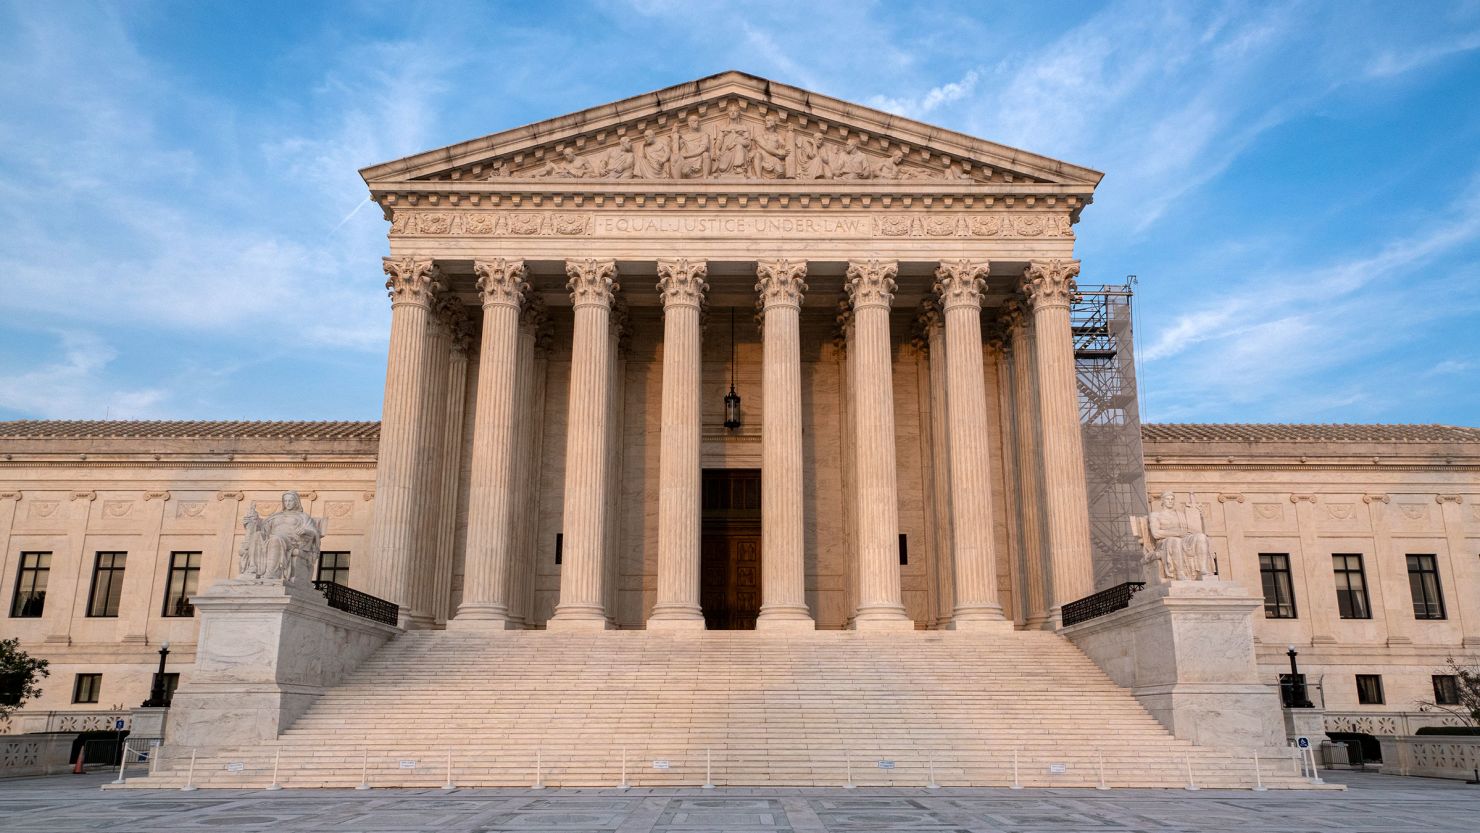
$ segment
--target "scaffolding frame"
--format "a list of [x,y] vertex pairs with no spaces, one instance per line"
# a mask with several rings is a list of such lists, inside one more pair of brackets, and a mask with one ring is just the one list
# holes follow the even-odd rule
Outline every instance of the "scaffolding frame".
[[1071,307],[1071,316],[1096,591],[1142,578],[1142,544],[1132,532],[1130,517],[1149,513],[1135,365],[1131,283],[1120,285],[1081,285]]

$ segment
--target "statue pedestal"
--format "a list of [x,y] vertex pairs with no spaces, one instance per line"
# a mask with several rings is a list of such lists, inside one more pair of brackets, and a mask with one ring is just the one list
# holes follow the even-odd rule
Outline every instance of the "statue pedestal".
[[1253,616],[1263,603],[1234,582],[1215,580],[1169,582],[1150,586],[1136,595],[1128,608],[1060,630],[1120,685],[1129,688],[1146,709],[1178,737],[1200,744],[1230,747],[1284,747],[1285,734],[1277,690],[1260,682],[1254,651]]
[[289,586],[279,581],[237,579],[220,582],[190,601],[201,614],[196,663],[188,681],[174,695],[167,726],[170,745],[193,747],[245,745],[275,738],[325,692],[401,630],[329,607],[321,595],[306,584]]
[[1314,746],[1326,739],[1324,708],[1283,708],[1283,723],[1288,743],[1293,744],[1298,737],[1308,737]]

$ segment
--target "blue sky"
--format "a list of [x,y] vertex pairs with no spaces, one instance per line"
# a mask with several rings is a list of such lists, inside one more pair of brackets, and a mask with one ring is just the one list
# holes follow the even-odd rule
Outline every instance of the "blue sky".
[[1135,273],[1144,417],[1157,421],[1480,422],[1480,3],[1019,2],[919,3],[620,0],[592,3],[93,3],[27,0],[0,7],[0,418],[370,419],[379,416],[389,310],[380,285],[385,226],[356,172],[360,167],[733,68],[875,106],[1100,170],[1107,175],[1078,229],[1085,282],[1118,282]]

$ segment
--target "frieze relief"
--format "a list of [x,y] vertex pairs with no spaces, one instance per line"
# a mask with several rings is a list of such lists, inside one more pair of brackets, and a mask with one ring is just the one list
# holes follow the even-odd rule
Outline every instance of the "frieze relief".
[[41,519],[50,518],[54,516],[59,505],[59,501],[34,501],[29,504],[28,513],[29,517]]
[[206,503],[203,501],[181,501],[176,504],[176,518],[198,518],[202,517],[205,511]]
[[1074,239],[1074,234],[1068,213],[1025,212],[1019,213],[912,213],[898,212],[834,217],[781,215],[705,214],[681,216],[624,212],[598,213],[511,211],[428,211],[396,210],[389,230],[392,236],[552,237],[693,235],[810,237],[901,238]]

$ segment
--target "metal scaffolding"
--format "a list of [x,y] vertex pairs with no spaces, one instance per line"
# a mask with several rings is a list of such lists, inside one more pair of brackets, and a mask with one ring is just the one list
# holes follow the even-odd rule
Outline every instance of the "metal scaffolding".
[[1071,310],[1096,590],[1142,579],[1141,544],[1131,531],[1130,516],[1148,514],[1148,504],[1134,358],[1131,285],[1101,285],[1081,286]]

